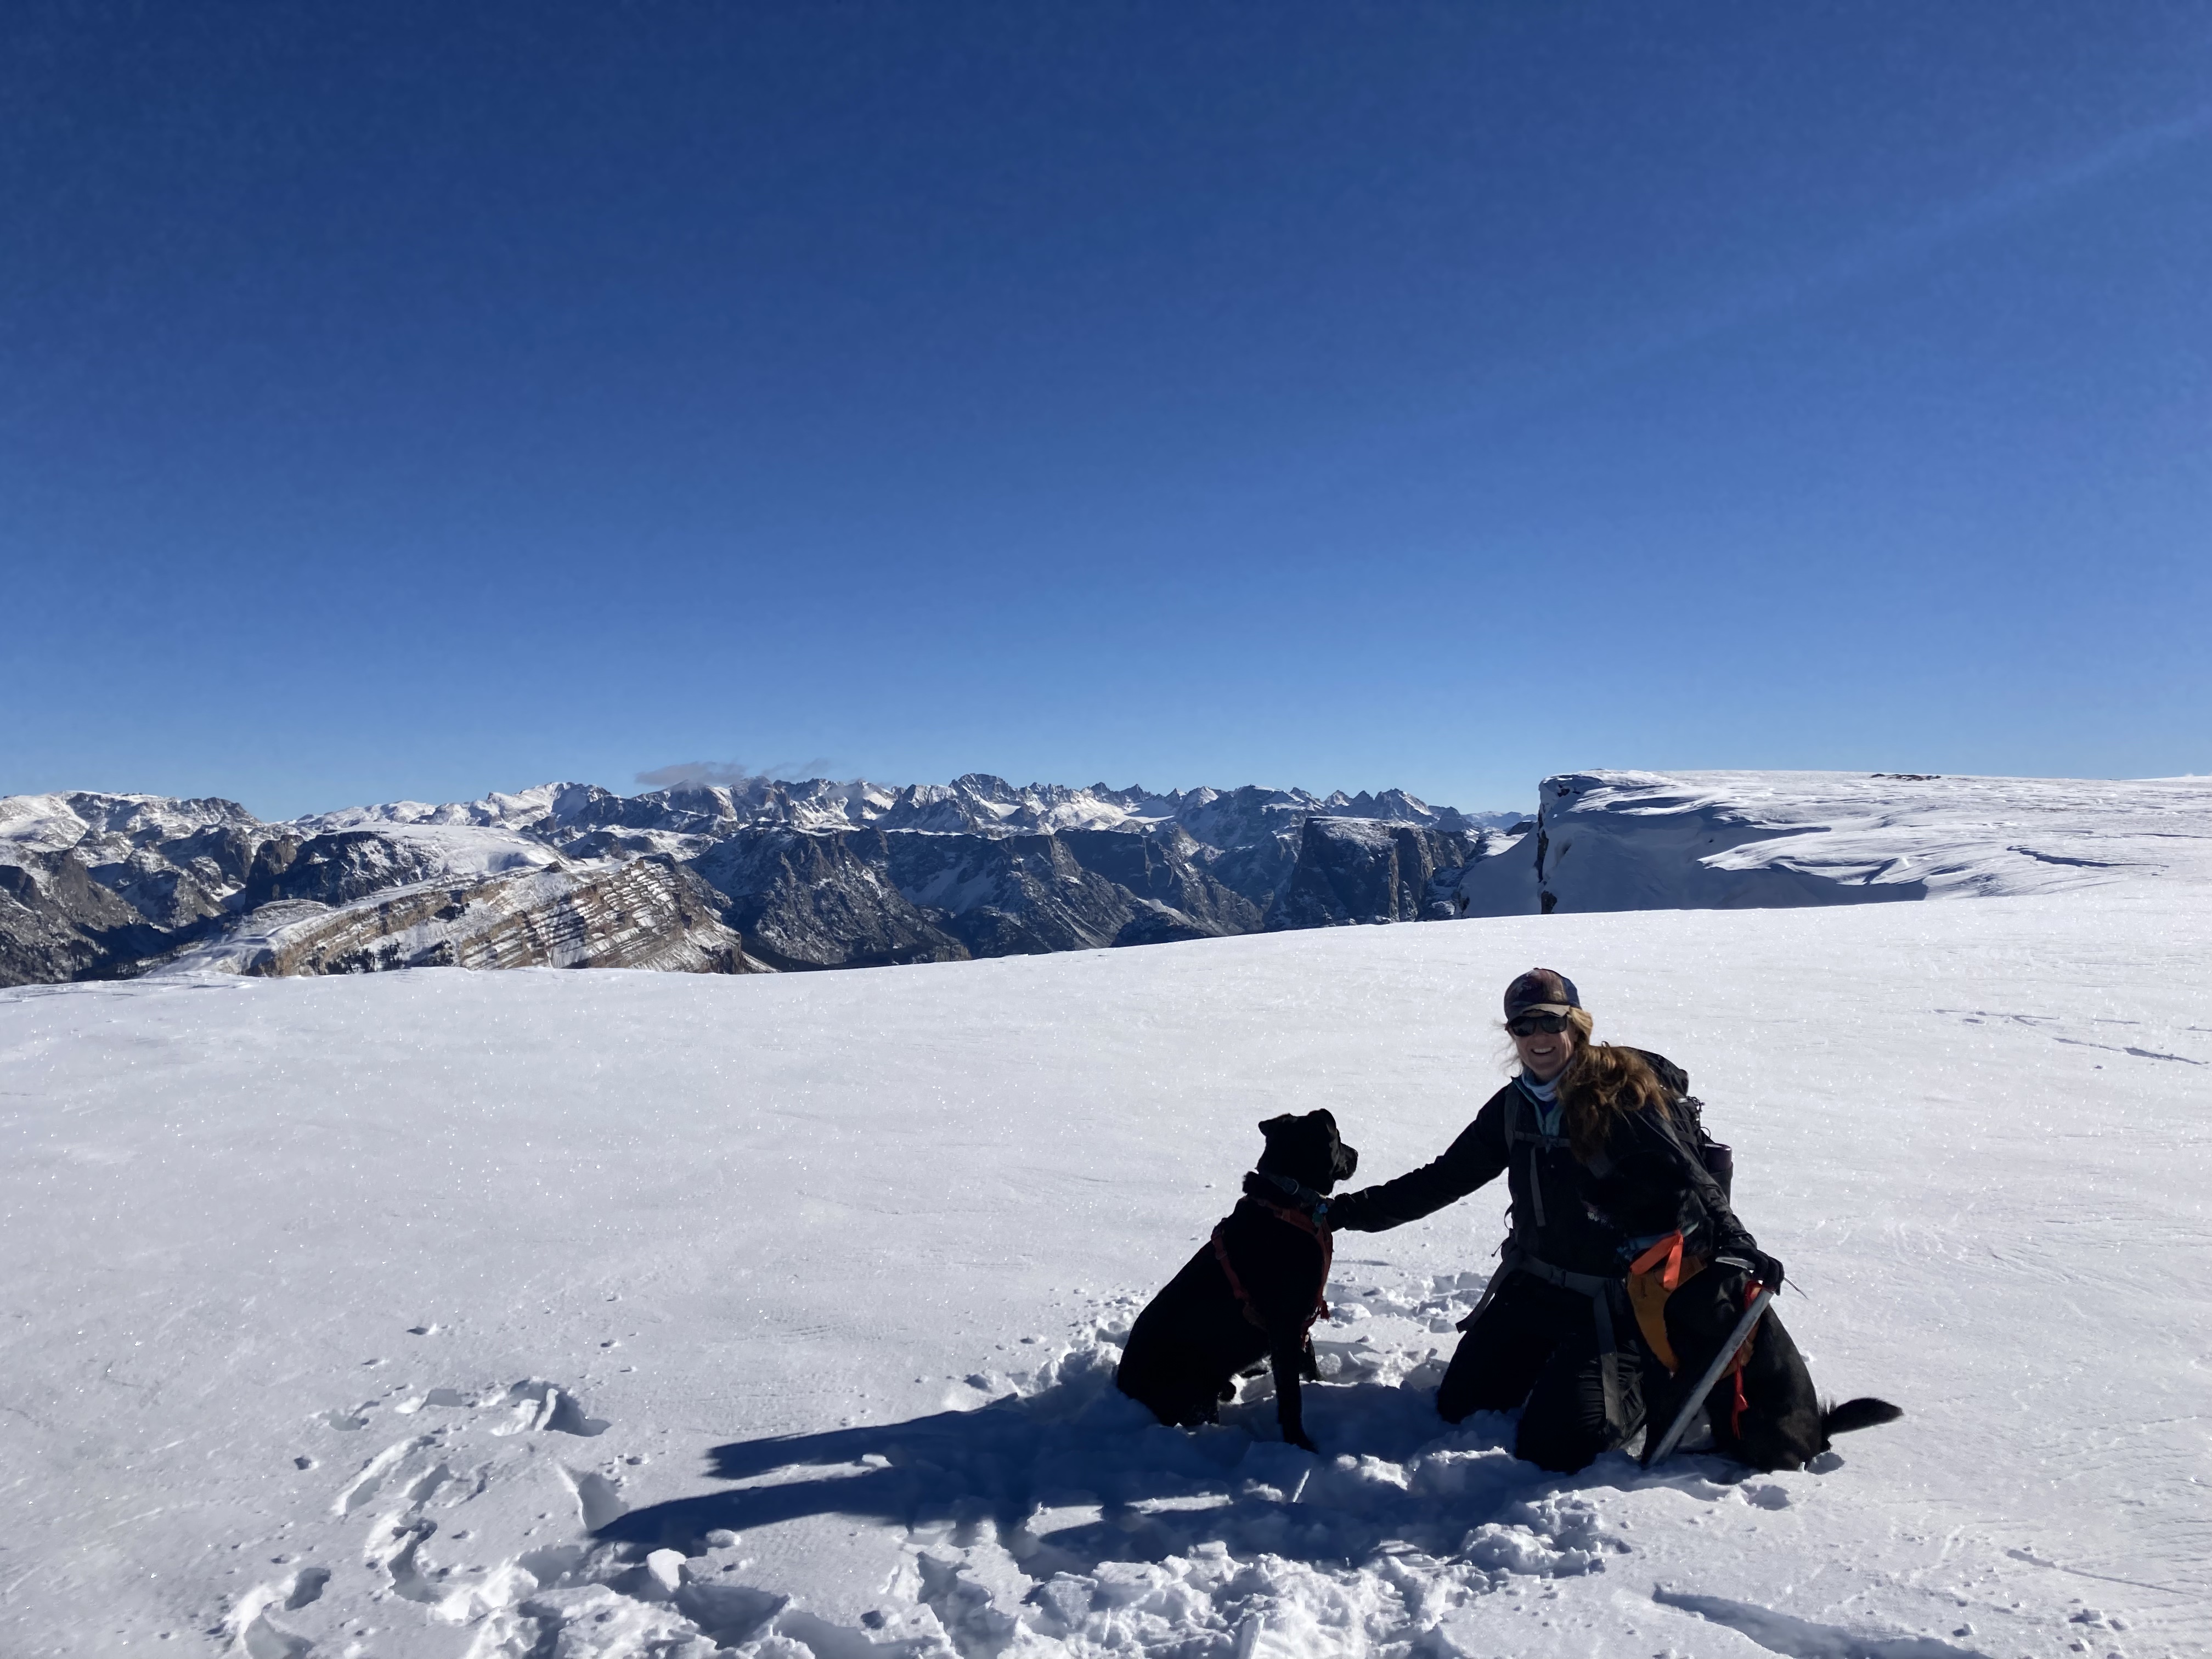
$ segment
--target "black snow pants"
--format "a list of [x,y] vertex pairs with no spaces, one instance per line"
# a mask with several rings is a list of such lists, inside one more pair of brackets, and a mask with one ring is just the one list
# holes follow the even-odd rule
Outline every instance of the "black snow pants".
[[1455,1424],[1477,1410],[1510,1411],[1526,1403],[1516,1443],[1516,1455],[1553,1472],[1572,1472],[1626,1442],[1643,1423],[1644,1391],[1642,1372],[1650,1364],[1624,1306],[1613,1322],[1621,1350],[1618,1368],[1622,1422],[1608,1424],[1596,1327],[1590,1297],[1517,1272],[1510,1273],[1463,1337],[1437,1392],[1437,1411]]

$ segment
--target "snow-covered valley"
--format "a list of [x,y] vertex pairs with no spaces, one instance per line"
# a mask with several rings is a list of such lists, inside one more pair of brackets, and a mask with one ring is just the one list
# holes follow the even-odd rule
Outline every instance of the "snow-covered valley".
[[[2212,1652],[2209,1504],[2212,912],[2199,879],[2134,872],[2093,889],[1962,903],[1585,914],[1256,934],[1182,945],[808,975],[428,971],[291,980],[192,974],[0,992],[9,1306],[0,1472],[20,1519],[0,1542],[0,1653],[514,1656],[993,1655],[2051,1656]],[[1704,1457],[1644,1473],[1620,1455],[1562,1479],[1513,1461],[1506,1419],[1443,1426],[1427,1395],[1501,1231],[1495,1188],[1418,1225],[1341,1239],[1308,1417],[1325,1459],[1280,1445],[1256,1382],[1219,1429],[1158,1428],[1108,1382],[1119,1333],[1226,1209],[1268,1114],[1328,1105],[1376,1179],[1437,1152],[1500,1076],[1498,988],[1534,960],[1572,973],[1606,1036],[1661,1049],[1688,1067],[1716,1133],[1736,1146],[1742,1214],[1792,1271],[1784,1310],[1824,1392],[1896,1399],[1904,1421],[1843,1441],[1821,1471],[1752,1477]]]

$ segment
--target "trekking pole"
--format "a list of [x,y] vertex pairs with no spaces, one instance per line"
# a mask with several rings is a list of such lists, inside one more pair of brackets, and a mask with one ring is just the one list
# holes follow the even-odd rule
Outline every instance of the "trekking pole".
[[1727,1369],[1729,1362],[1740,1349],[1773,1298],[1773,1293],[1762,1286],[1748,1303],[1733,1330],[1718,1350],[1693,1389],[1686,1396],[1669,1428],[1653,1447],[1648,1447],[1641,1461],[1646,1469],[1671,1454],[1684,1434],[1695,1411]]

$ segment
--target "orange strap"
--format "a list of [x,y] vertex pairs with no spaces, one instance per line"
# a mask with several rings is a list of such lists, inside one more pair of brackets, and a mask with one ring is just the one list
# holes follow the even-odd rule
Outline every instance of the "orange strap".
[[1631,1305],[1646,1343],[1669,1372],[1678,1370],[1679,1363],[1668,1339],[1664,1321],[1664,1306],[1668,1297],[1680,1286],[1684,1276],[1684,1237],[1679,1230],[1657,1241],[1634,1261],[1627,1274],[1626,1287]]
[[1665,1290],[1671,1292],[1680,1287],[1685,1246],[1684,1235],[1678,1229],[1656,1243],[1637,1258],[1628,1269],[1632,1275],[1649,1273],[1663,1260],[1667,1266],[1661,1281]]
[[[1731,1435],[1741,1439],[1741,1423],[1748,1404],[1744,1387],[1744,1373],[1758,1333],[1755,1328],[1753,1335],[1746,1340],[1735,1357],[1730,1374],[1733,1385],[1733,1400],[1731,1405]],[[1744,1306],[1747,1309],[1762,1287],[1755,1279],[1747,1281]]]

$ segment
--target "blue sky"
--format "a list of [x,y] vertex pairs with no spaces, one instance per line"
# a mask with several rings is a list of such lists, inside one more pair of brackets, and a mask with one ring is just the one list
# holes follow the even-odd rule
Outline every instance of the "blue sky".
[[387,798],[453,799],[562,776],[622,787],[674,762],[746,763],[906,782],[986,770],[1026,781],[1397,787],[1470,808],[1520,805],[1551,769],[1742,766],[2131,776],[2212,769],[2212,5],[2014,3],[1912,4],[9,6],[0,31],[0,792],[82,787],[232,796],[268,817]]

